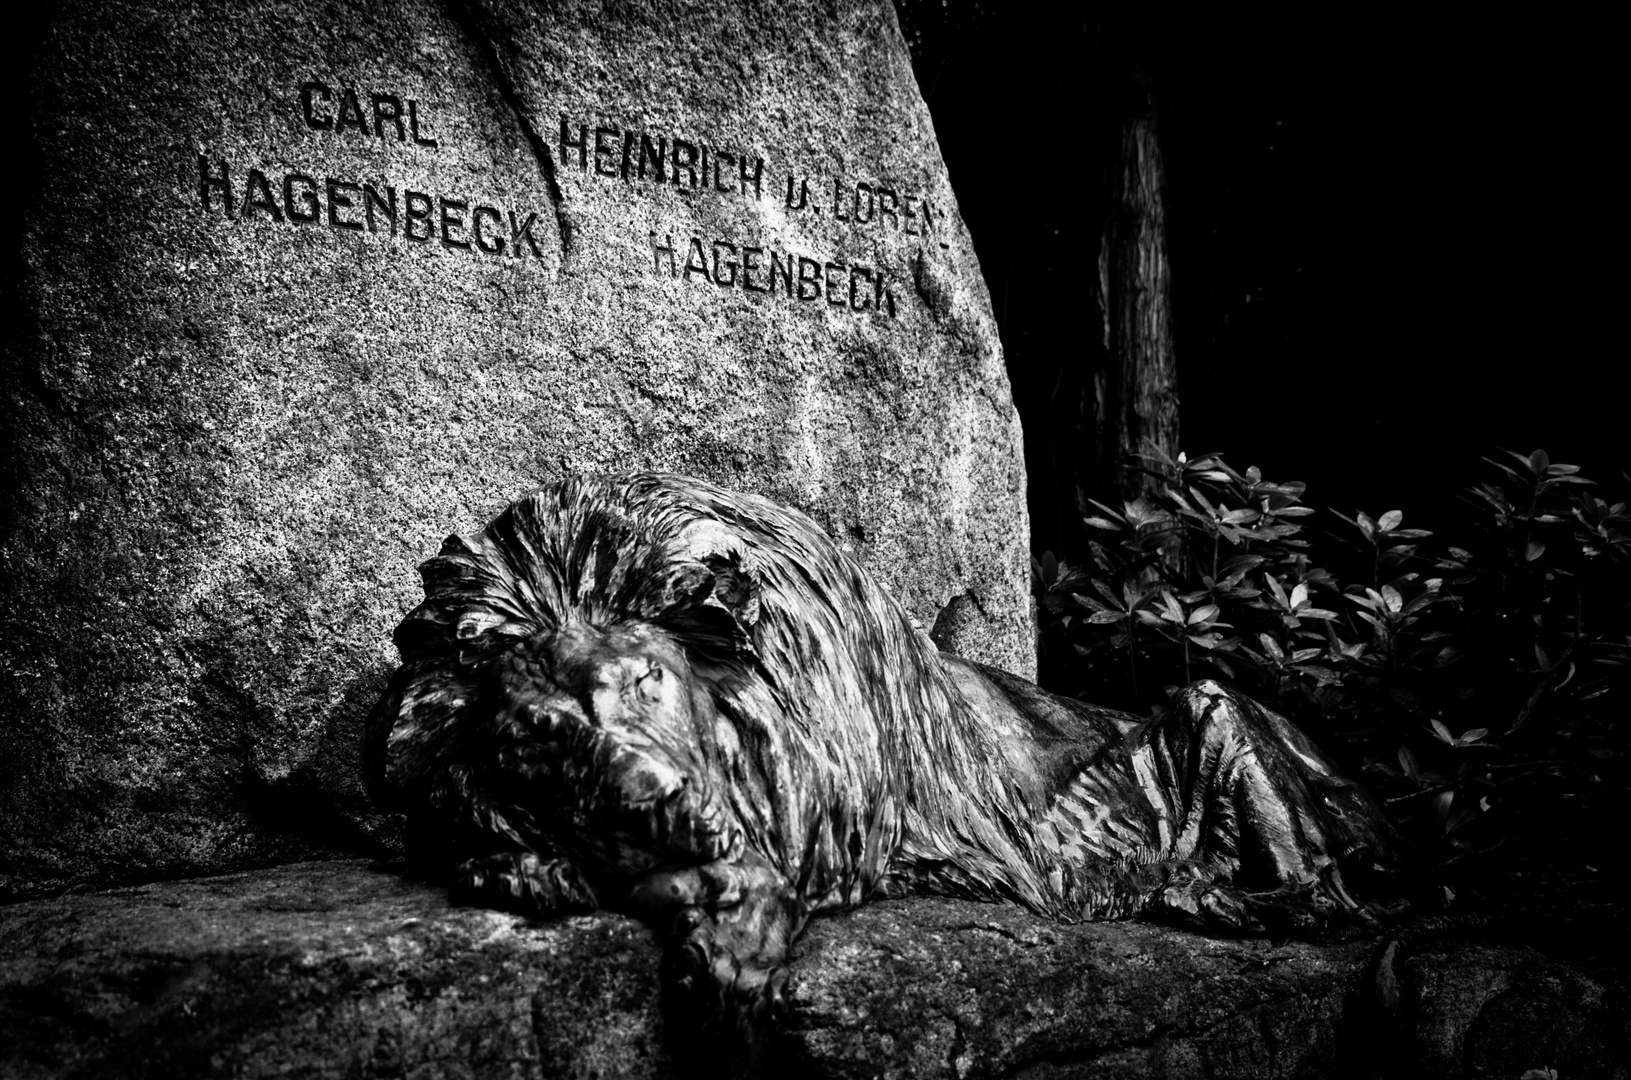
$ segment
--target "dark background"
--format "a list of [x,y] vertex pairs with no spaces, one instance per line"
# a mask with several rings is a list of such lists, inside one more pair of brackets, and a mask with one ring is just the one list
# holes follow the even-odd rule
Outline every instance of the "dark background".
[[1461,490],[1488,472],[1478,459],[1501,448],[1546,451],[1606,481],[1623,469],[1620,306],[1621,170],[1623,80],[1609,53],[1614,36],[1603,22],[1329,12],[1287,20],[1229,12],[1129,24],[1125,9],[960,0],[898,0],[897,11],[991,295],[1025,432],[1035,550],[1069,546],[1070,495],[1058,465],[1077,450],[1061,428],[1100,318],[1094,295],[1103,172],[1113,154],[1112,64],[1130,40],[1143,47],[1155,80],[1163,154],[1183,447],[1191,454],[1220,450],[1237,469],[1258,464],[1269,479],[1307,481],[1309,504],[1378,514],[1399,507],[1411,524],[1442,527]]

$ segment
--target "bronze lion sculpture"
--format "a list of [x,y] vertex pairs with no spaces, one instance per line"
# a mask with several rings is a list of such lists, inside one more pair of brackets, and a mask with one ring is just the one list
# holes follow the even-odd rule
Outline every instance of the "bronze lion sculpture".
[[368,721],[364,763],[375,800],[410,813],[412,858],[450,875],[455,899],[540,913],[612,909],[636,915],[668,935],[664,985],[711,1016],[762,1016],[779,998],[788,948],[812,914],[920,891],[1018,903],[1057,921],[1153,917],[1225,933],[1310,924],[1359,912],[1340,871],[1390,861],[1392,834],[1374,803],[1286,719],[1210,681],[1184,688],[1170,713],[1153,722],[1049,694],[1012,675],[938,651],[891,596],[805,516],[767,501],[676,476],[571,479],[518,500],[473,537],[454,536],[421,569],[427,598],[395,630],[403,663]]

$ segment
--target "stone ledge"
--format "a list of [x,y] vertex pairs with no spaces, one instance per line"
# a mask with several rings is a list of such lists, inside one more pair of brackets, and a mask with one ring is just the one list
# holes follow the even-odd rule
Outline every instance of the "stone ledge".
[[[21,903],[0,909],[0,1077],[663,1077],[676,1075],[656,1002],[658,951],[650,931],[628,918],[596,915],[543,924],[492,911],[451,907],[441,891],[347,859]],[[882,903],[814,924],[799,946],[789,1015],[778,1049],[785,1077],[1326,1077],[1383,1075],[1404,1063],[1418,1076],[1520,1076],[1525,1069],[1550,1065],[1562,1078],[1624,1075],[1627,1014],[1619,993],[1529,950],[1460,943],[1424,947],[1398,958],[1401,1015],[1366,1009],[1373,945],[1215,940],[1137,924],[1054,925],[1010,907],[927,899]]]

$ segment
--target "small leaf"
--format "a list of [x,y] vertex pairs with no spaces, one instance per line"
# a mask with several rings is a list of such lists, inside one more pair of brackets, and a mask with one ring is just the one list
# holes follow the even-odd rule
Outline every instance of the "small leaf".
[[1083,519],[1086,524],[1095,528],[1110,531],[1121,531],[1123,526],[1098,516],[1090,516]]
[[1401,745],[1398,749],[1398,759],[1403,770],[1410,779],[1419,783],[1420,779],[1419,765],[1414,754],[1407,746]]
[[1549,465],[1549,457],[1543,449],[1537,449],[1531,453],[1528,463],[1534,475],[1540,476],[1545,474]]
[[1398,510],[1391,510],[1381,516],[1377,524],[1380,531],[1385,532],[1390,532],[1399,526],[1402,520],[1402,512]]
[[1435,734],[1440,740],[1449,745],[1455,745],[1455,739],[1445,725],[1439,719],[1434,718],[1430,720],[1431,728]]
[[[1488,732],[1488,728],[1476,728],[1466,731],[1456,742],[1463,745],[1475,743],[1487,736]],[[1486,805],[1483,809],[1487,809]]]
[[1129,614],[1110,611],[1102,611],[1091,614],[1086,621],[1091,624],[1100,625],[1118,622],[1131,617]]
[[1283,660],[1284,654],[1279,644],[1270,636],[1266,633],[1259,633],[1259,638],[1268,654],[1273,657],[1276,661]]
[[1538,540],[1530,540],[1526,548],[1525,557],[1526,561],[1534,561],[1540,557],[1546,549],[1546,545],[1544,541]]
[[1435,816],[1442,832],[1448,833],[1447,822],[1449,811],[1453,802],[1454,796],[1454,790],[1445,790],[1434,795],[1432,800]]
[[1382,598],[1387,609],[1390,613],[1397,614],[1401,612],[1403,603],[1400,593],[1390,585],[1384,585],[1381,590]]
[[1539,642],[1534,643],[1534,650],[1538,665],[1541,671],[1545,672],[1551,670],[1551,664],[1548,655]]
[[1188,619],[1188,624],[1204,623],[1216,617],[1221,612],[1217,604],[1206,604],[1193,610]]
[[1264,573],[1264,577],[1276,602],[1281,608],[1290,609],[1291,605],[1284,590],[1272,574]]
[[1290,595],[1289,602],[1292,609],[1300,608],[1308,603],[1308,588],[1306,583],[1299,582],[1293,589]]

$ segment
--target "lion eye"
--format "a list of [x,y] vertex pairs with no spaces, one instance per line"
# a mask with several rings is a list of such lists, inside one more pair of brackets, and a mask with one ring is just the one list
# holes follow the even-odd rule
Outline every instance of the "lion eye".
[[637,688],[641,696],[654,701],[660,696],[664,673],[661,667],[653,665],[637,680]]

